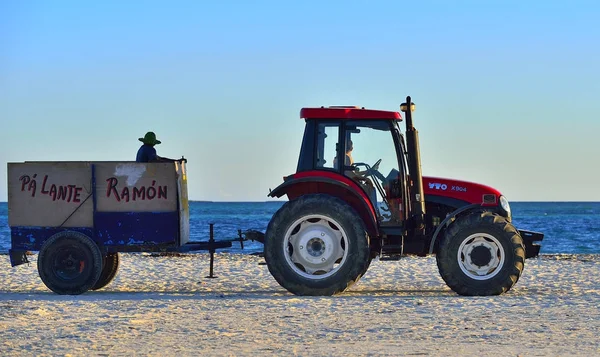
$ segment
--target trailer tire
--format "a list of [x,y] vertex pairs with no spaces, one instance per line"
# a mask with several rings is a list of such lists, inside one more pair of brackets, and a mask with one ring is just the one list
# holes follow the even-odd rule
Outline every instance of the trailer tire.
[[39,276],[45,285],[51,290],[60,295],[79,295],[89,290],[98,280],[102,271],[102,255],[99,248],[95,242],[84,234],[72,231],[64,231],[56,234],[51,237],[45,242],[40,251],[37,263]]
[[515,227],[503,217],[490,212],[478,212],[458,218],[446,231],[439,246],[436,256],[437,263],[441,277],[451,289],[461,295],[472,296],[481,296],[498,295],[508,291],[516,284],[524,268],[525,256],[525,250],[522,239]]
[[302,196],[283,205],[275,214],[269,223],[265,237],[265,259],[269,270],[278,283],[290,292],[297,295],[326,296],[341,293],[357,281],[367,270],[370,258],[369,238],[361,218],[351,206],[336,197],[323,194],[314,194]]
[[117,273],[119,266],[119,262],[120,262],[118,253],[109,253],[103,257],[103,266],[101,274],[99,278],[96,283],[92,286],[91,290],[98,290],[104,287],[110,283],[115,277]]

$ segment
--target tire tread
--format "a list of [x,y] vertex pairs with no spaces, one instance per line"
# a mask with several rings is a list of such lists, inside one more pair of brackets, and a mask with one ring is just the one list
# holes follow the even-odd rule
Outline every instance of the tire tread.
[[[474,213],[458,219],[447,229],[440,244],[436,258],[441,277],[451,289],[461,295],[472,296],[482,296],[497,295],[507,292],[516,284],[524,269],[525,255],[525,250],[522,239],[514,226],[501,216],[488,211]],[[509,252],[505,252],[505,262],[502,269],[508,271],[502,271],[485,283],[473,280],[469,283],[464,281],[468,280],[457,265],[456,258],[457,250],[451,249],[461,237],[461,233],[474,227],[483,227],[482,229],[493,227],[499,232],[503,232],[505,237],[496,237],[501,242],[506,241],[509,245]]]
[[[361,219],[353,208],[338,198],[324,194],[312,194],[302,196],[294,200],[286,202],[275,214],[268,225],[265,237],[265,259],[270,272],[277,282],[284,288],[296,295],[318,296],[326,296],[338,294],[346,290],[356,283],[366,271],[369,265],[370,252],[369,247],[369,238]],[[347,233],[350,242],[352,234],[356,235],[356,251],[348,247],[349,253],[346,260],[350,265],[332,276],[319,280],[311,281],[296,274],[287,264],[281,248],[285,233],[292,221],[298,218],[312,213],[327,214],[345,222],[339,222]]]

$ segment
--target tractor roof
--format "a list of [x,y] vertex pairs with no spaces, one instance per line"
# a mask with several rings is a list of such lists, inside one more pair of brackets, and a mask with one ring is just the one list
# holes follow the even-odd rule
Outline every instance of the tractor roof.
[[329,106],[331,107],[309,108],[302,108],[300,112],[300,117],[306,119],[337,119],[342,120],[347,119],[351,120],[362,119],[389,119],[401,121],[402,118],[399,112],[388,111],[367,109],[363,107],[353,106]]

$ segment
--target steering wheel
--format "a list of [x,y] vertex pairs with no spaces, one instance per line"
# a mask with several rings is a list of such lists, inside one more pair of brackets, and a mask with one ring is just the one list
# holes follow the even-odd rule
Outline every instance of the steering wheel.
[[365,171],[364,176],[366,177],[374,175],[378,170],[380,164],[382,160],[383,159],[380,159],[376,161],[375,164]]
[[364,177],[368,177],[373,176],[380,180],[384,184],[387,180],[387,178],[381,174],[378,170],[380,164],[382,160],[380,158],[371,168],[365,171],[364,176]]

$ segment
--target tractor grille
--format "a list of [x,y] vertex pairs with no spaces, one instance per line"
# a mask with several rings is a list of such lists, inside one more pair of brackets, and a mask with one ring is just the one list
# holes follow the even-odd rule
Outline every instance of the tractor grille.
[[496,202],[496,195],[492,194],[484,194],[483,197],[483,203],[486,204],[495,204]]

